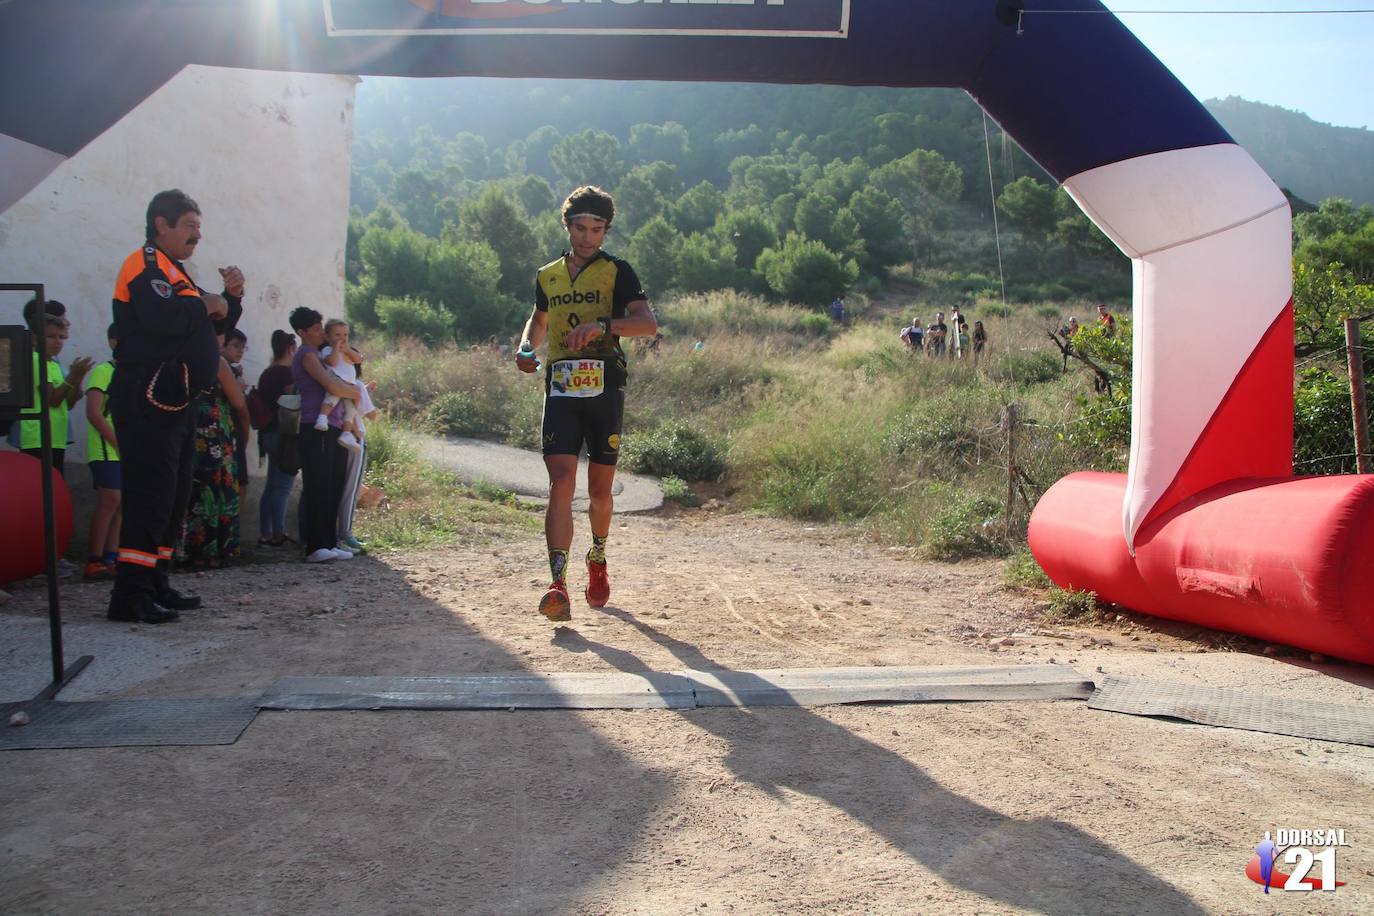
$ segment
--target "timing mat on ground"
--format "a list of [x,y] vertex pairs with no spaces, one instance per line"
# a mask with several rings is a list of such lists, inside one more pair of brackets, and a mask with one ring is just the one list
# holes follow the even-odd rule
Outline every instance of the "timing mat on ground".
[[1093,682],[1067,667],[1054,665],[983,667],[904,667],[743,670],[691,670],[671,672],[533,673],[430,677],[291,677],[280,679],[257,701],[260,708],[280,710],[378,709],[551,709],[684,708],[734,706],[810,706],[871,702],[990,701],[1084,699],[1093,691]]
[[1200,724],[1368,746],[1374,746],[1374,709],[1261,694],[1250,690],[1173,684],[1108,676],[1087,703],[1090,708],[1136,715],[1173,718]]
[[69,703],[55,701],[0,704],[0,722],[8,722],[15,712],[25,711],[31,719],[28,725],[3,727],[0,723],[0,750],[82,748],[138,746],[180,746],[233,744],[258,714],[258,707],[253,697],[230,698],[160,699],[136,699]]

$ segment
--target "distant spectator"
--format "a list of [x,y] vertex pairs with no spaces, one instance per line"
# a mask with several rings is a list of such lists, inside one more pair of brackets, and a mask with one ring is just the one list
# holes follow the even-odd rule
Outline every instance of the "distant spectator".
[[[242,365],[247,345],[246,335],[236,327],[225,332],[222,354],[230,369],[241,393],[246,397],[249,388]],[[240,499],[246,493],[248,484],[248,463],[246,457],[247,433],[236,439],[235,451],[236,467],[236,478],[240,491]]]
[[267,460],[267,475],[259,506],[260,532],[258,547],[282,547],[292,542],[286,533],[286,515],[290,494],[295,482],[297,470],[293,469],[289,473],[282,469],[278,460],[279,431],[278,424],[278,403],[281,396],[293,388],[291,363],[297,349],[295,336],[282,330],[275,330],[271,338],[273,361],[260,376],[257,387],[258,393],[270,413],[271,420],[258,431],[259,454]]
[[694,353],[704,351],[704,337],[697,336],[694,340],[692,347]]
[[[73,362],[70,374],[64,377],[57,360],[68,337],[69,327],[66,319],[53,314],[44,314],[43,340],[35,342],[33,366],[34,392],[32,403],[38,405],[40,361],[39,350],[43,352],[45,358],[43,366],[48,384],[48,401],[40,408],[47,411],[51,433],[52,462],[55,469],[65,478],[65,452],[69,443],[68,430],[68,411],[82,396],[82,383],[92,367],[92,360],[82,357]],[[41,460],[42,449],[41,430],[38,410],[21,412],[19,427],[19,450]]]
[[967,355],[968,345],[968,323],[957,305],[951,312],[950,321],[950,329],[949,350],[956,358],[963,358]]
[[[85,411],[88,424],[87,461],[97,498],[96,506],[91,518],[87,561],[82,577],[89,581],[112,580],[115,574],[120,527],[121,483],[121,467],[116,436],[110,414],[108,392],[115,370],[114,360],[108,360],[97,365],[90,371],[86,385],[86,402]],[[112,352],[117,346],[116,328],[112,323],[107,330],[107,339]]]
[[1064,336],[1071,338],[1079,331],[1080,326],[1077,318],[1071,316],[1068,320],[1068,324],[1063,330]]
[[845,306],[844,297],[841,296],[834,299],[831,304],[831,316],[833,321],[840,324],[844,324],[845,318]]
[[913,317],[912,322],[909,326],[904,327],[900,335],[901,339],[913,353],[919,353],[923,348],[924,336],[925,332],[919,317]]
[[939,357],[944,355],[946,351],[946,340],[948,332],[948,327],[945,322],[945,312],[938,311],[926,333],[927,351],[932,357]]
[[981,320],[975,320],[972,334],[972,346],[975,365],[979,363],[986,346],[988,336]]
[[1109,313],[1106,303],[1099,303],[1097,307],[1098,315],[1097,323],[1104,327],[1106,336],[1113,336],[1116,330],[1116,323],[1115,318]]

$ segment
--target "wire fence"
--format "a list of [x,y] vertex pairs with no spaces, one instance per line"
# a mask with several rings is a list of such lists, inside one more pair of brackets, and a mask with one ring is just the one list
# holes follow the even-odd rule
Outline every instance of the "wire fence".
[[[986,470],[1001,468],[1006,474],[1007,488],[1004,501],[1006,536],[1010,539],[1024,536],[1032,510],[1041,495],[1058,479],[1077,470],[1090,469],[1120,471],[1125,469],[1130,426],[1129,405],[1109,405],[1068,418],[1048,421],[1028,414],[1018,404],[1008,404],[998,426],[979,430],[975,461]],[[1368,376],[1363,370],[1365,358],[1374,354],[1368,346],[1336,347],[1296,361],[1294,473],[1303,476],[1370,473],[1369,426],[1374,426]],[[1361,404],[1365,418],[1364,444],[1360,444],[1355,404]],[[1303,374],[1313,368],[1323,372]],[[1356,394],[1352,399],[1352,378]]]

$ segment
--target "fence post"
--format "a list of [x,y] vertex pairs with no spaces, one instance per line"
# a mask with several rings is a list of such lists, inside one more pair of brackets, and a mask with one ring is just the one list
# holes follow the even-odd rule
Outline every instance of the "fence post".
[[1346,340],[1356,458],[1356,470],[1358,474],[1371,474],[1371,449],[1369,436],[1364,373],[1363,368],[1363,348],[1361,344],[1359,319],[1347,318],[1344,323]]
[[1007,440],[1007,468],[1008,490],[1005,514],[1005,537],[1009,543],[1012,537],[1013,525],[1012,519],[1016,492],[1016,476],[1015,433],[1017,422],[1017,409],[1015,404],[1008,404],[1005,411],[1005,421]]

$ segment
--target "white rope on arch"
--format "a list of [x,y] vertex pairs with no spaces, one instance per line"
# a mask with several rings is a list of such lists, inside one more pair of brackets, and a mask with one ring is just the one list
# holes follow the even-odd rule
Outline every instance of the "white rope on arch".
[[998,264],[1002,303],[1006,307],[1006,293],[999,225],[997,215],[996,198],[990,152],[990,143],[986,111],[983,111],[983,127],[985,138],[985,150],[989,182]]

